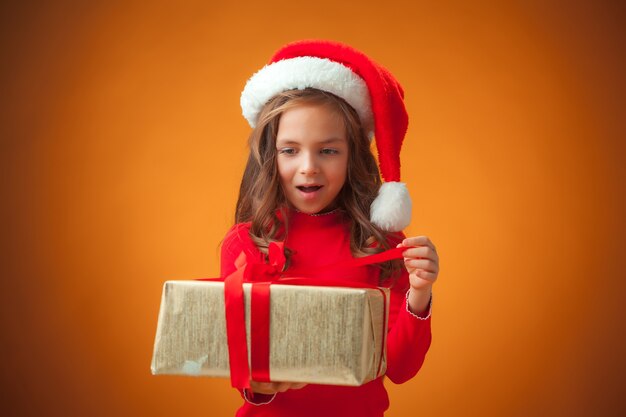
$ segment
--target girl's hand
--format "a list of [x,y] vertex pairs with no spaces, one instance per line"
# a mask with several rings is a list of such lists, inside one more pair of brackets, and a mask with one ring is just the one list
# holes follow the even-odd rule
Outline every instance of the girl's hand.
[[269,394],[269,395],[281,392],[284,392],[290,389],[298,389],[302,388],[308,384],[304,383],[280,382],[262,382],[250,381],[251,391],[255,393],[264,394]]
[[409,294],[409,305],[412,312],[420,313],[427,308],[432,286],[437,278],[439,270],[439,258],[434,245],[427,236],[418,236],[404,239],[397,247],[409,247],[404,253],[404,263],[409,275],[409,279],[411,290]]

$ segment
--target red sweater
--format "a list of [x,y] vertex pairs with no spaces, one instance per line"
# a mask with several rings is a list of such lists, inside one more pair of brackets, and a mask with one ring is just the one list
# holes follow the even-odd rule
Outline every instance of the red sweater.
[[[336,417],[353,416],[380,417],[389,406],[389,399],[383,383],[383,376],[359,387],[352,387],[309,384],[301,389],[278,394],[269,404],[255,405],[246,402],[237,412],[236,416],[315,416]],[[319,266],[334,263],[352,256],[350,249],[349,222],[340,210],[329,214],[313,216],[297,212],[290,213],[289,232],[284,245],[293,251],[290,267],[314,269]],[[405,295],[408,288],[408,274],[404,271],[391,291],[386,375],[393,383],[402,383],[412,378],[420,369],[431,342],[431,319],[420,320],[408,313],[405,307]],[[250,223],[243,223],[233,226],[224,239],[221,254],[221,276],[226,277],[235,270],[234,261],[243,250],[248,257],[262,260],[263,256],[248,236]],[[379,271],[374,266],[364,266],[341,271],[341,278],[374,283],[378,283]],[[258,394],[254,397],[268,398]]]

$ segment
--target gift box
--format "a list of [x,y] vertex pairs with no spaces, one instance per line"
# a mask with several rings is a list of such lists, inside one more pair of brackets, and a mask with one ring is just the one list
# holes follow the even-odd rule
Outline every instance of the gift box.
[[[269,288],[269,380],[322,384],[359,386],[384,374],[386,368],[385,352],[389,293],[388,289],[272,284]],[[230,372],[223,281],[167,281],[164,285],[152,360],[152,374],[163,374],[228,377]],[[248,354],[250,353],[251,283],[244,283],[243,287]]]

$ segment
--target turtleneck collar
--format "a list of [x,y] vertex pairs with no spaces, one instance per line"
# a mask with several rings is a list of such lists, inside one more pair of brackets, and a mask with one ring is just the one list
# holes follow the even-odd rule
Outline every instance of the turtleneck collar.
[[297,223],[321,227],[325,226],[338,224],[345,214],[345,210],[341,209],[336,209],[329,212],[317,214],[309,214],[301,212],[295,209],[289,209],[288,213],[290,225]]

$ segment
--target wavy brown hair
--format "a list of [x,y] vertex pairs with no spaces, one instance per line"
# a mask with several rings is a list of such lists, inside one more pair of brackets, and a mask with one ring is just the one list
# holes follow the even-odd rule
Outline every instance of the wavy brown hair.
[[[370,207],[381,185],[381,181],[378,166],[371,149],[371,144],[364,131],[357,113],[347,102],[333,94],[312,88],[308,88],[301,90],[289,90],[275,96],[265,105],[259,115],[257,124],[249,136],[249,146],[250,152],[241,183],[236,208],[235,221],[239,223],[244,222],[251,222],[250,237],[262,253],[267,254],[270,242],[284,240],[289,229],[287,212],[288,204],[280,184],[277,163],[276,139],[281,115],[288,110],[301,105],[314,105],[327,106],[342,116],[346,130],[349,147],[346,182],[337,197],[337,205],[350,220],[350,245],[353,256],[360,257],[390,248],[387,238],[391,237],[370,221]],[[381,263],[381,282],[388,278],[395,278],[402,265],[402,260]],[[291,252],[286,248],[286,257],[290,258]]]

